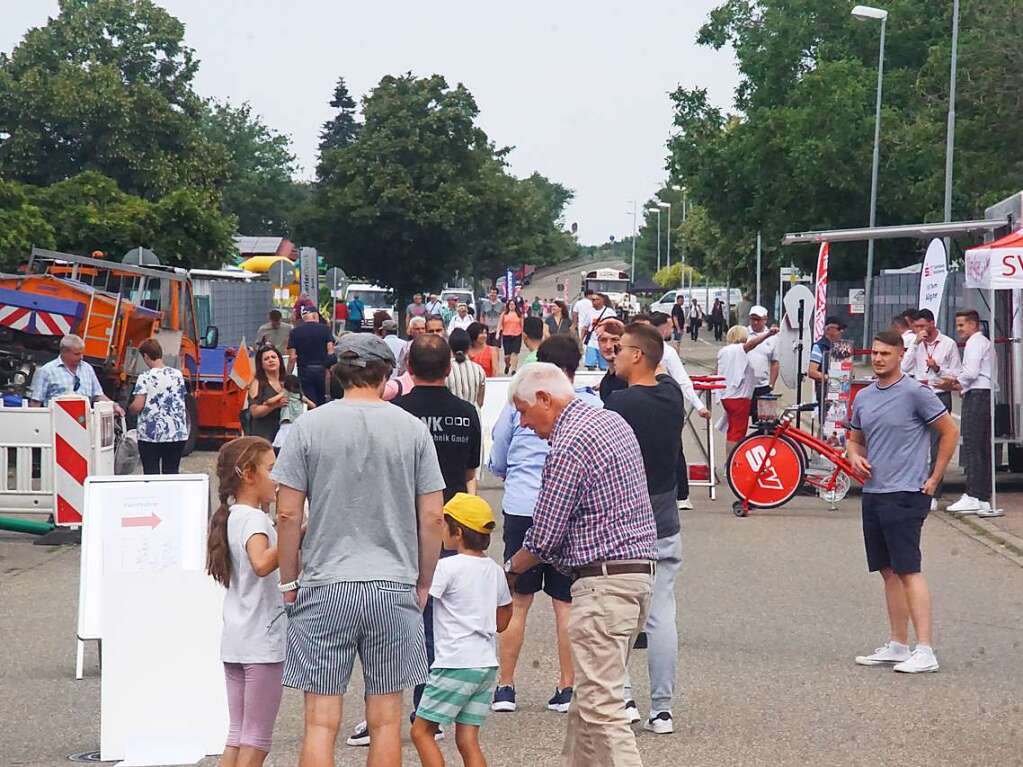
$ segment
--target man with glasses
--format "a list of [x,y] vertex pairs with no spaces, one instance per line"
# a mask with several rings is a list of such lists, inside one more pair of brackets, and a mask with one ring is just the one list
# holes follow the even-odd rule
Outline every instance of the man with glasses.
[[446,338],[446,325],[444,319],[438,315],[427,318],[426,325],[425,334],[438,335]]
[[[104,394],[99,381],[91,365],[83,360],[84,352],[84,342],[78,335],[68,334],[61,339],[59,357],[39,368],[33,378],[30,396],[30,405],[34,407],[46,407],[54,397],[65,394],[77,394],[87,397],[91,402],[110,401]],[[123,416],[125,411],[115,402],[114,407],[116,414]]]

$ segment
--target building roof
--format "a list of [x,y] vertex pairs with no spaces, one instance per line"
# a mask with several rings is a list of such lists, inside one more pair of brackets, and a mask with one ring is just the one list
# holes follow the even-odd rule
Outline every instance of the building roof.
[[294,260],[297,254],[294,244],[289,240],[282,237],[260,236],[250,236],[238,235],[233,238],[239,253],[244,257],[259,255],[280,255]]

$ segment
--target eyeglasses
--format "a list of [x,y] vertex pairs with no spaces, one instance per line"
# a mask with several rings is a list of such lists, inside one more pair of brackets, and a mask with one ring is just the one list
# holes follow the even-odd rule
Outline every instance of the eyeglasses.
[[619,347],[622,348],[628,348],[636,350],[643,354],[645,353],[642,348],[639,347],[634,345],[627,345],[623,344]]
[[73,385],[73,392],[78,392],[81,387],[81,381],[79,376],[75,375]]

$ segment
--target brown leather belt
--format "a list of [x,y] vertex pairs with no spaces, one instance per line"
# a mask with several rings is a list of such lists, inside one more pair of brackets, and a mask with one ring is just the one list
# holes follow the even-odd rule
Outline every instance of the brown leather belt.
[[609,561],[600,563],[593,563],[573,570],[572,575],[573,581],[581,578],[590,577],[626,574],[655,574],[655,563],[651,561],[638,562],[634,561],[625,561],[621,562]]

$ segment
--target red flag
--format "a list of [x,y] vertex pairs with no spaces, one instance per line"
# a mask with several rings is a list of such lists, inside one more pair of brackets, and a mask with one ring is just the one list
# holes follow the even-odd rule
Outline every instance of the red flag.
[[820,248],[816,272],[815,292],[814,341],[819,340],[823,337],[827,310],[826,306],[827,294],[829,247],[829,242],[823,242]]

